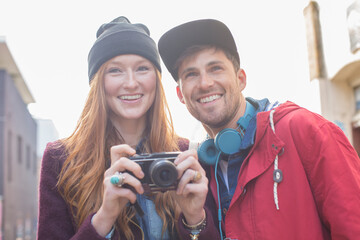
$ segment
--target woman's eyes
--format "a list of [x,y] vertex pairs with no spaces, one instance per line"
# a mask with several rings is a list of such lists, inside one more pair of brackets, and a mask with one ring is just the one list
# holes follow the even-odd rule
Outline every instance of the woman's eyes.
[[137,71],[148,71],[150,68],[151,67],[145,66],[139,66],[137,69]]
[[[124,73],[126,70],[123,69],[118,67],[112,67],[107,70],[108,73]],[[151,69],[150,67],[145,65],[142,65],[137,67],[136,66],[135,71],[140,72],[145,72],[150,70]]]
[[119,68],[111,68],[107,71],[110,73],[119,73],[123,71]]

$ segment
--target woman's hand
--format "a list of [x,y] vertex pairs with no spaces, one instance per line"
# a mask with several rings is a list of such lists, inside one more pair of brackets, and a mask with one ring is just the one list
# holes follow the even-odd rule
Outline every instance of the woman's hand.
[[[110,168],[105,171],[103,184],[104,188],[103,202],[100,208],[94,217],[92,222],[99,235],[106,236],[110,231],[121,211],[130,200],[131,204],[136,202],[136,194],[133,190],[140,194],[144,193],[144,190],[139,180],[145,176],[141,169],[140,165],[126,157],[134,155],[137,152],[127,144],[113,146],[110,151],[111,163]],[[120,173],[123,179],[122,183],[132,187],[134,189],[132,190],[128,188],[111,183],[111,179],[117,172]]]
[[178,175],[180,179],[178,185],[176,192],[176,199],[185,217],[187,223],[191,225],[199,223],[205,216],[204,206],[206,198],[208,191],[208,179],[206,178],[206,174],[204,170],[199,163],[196,150],[192,149],[184,152],[179,155],[174,162],[177,166]]

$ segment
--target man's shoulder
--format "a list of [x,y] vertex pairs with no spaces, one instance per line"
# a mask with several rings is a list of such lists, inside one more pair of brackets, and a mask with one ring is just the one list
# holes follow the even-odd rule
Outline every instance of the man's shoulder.
[[329,121],[319,114],[309,110],[294,103],[289,101],[287,101],[279,106],[275,111],[279,116],[280,120],[282,118],[288,119],[294,121],[298,121],[305,122],[308,120],[312,122],[329,122]]
[[291,136],[298,138],[302,137],[306,139],[317,134],[322,135],[329,131],[338,131],[337,127],[336,125],[319,114],[311,111],[292,102],[287,102],[282,104],[274,111],[273,115],[275,126],[275,133],[290,133],[291,131]]
[[294,131],[294,129],[298,129],[300,131],[314,131],[320,127],[325,124],[326,124],[331,122],[320,115],[296,104],[290,101],[282,103],[275,107],[267,111],[262,112],[257,115],[258,126],[259,128],[270,127],[270,123],[272,122],[274,123],[275,131],[278,129],[289,130]]

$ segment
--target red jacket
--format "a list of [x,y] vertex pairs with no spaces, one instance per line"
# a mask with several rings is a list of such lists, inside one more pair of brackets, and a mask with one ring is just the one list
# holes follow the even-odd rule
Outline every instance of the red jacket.
[[[255,143],[241,167],[235,192],[225,218],[222,223],[227,238],[248,240],[253,239],[274,239],[278,240],[289,239],[304,239],[308,240],[331,239],[360,239],[360,161],[357,154],[342,131],[335,125],[322,117],[292,103],[288,102],[276,107],[273,117],[275,125],[275,134],[270,125],[270,112],[261,112],[257,114],[257,126]],[[283,178],[277,187],[277,193],[279,210],[276,209],[274,198],[274,182],[273,178],[274,166],[274,160],[278,154],[278,168],[283,172]],[[213,215],[208,213],[209,222],[215,222],[215,226],[208,225],[199,239],[212,239],[218,232],[216,219],[211,219]],[[212,168],[210,187],[213,196],[217,202],[216,185]],[[218,210],[212,208],[213,212]]]

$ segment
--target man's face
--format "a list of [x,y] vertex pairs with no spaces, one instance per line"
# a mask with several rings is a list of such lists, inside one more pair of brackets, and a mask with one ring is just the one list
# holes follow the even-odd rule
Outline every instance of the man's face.
[[226,56],[223,51],[211,48],[203,50],[185,59],[181,64],[178,71],[179,77],[179,85],[177,90],[180,101],[185,104],[191,114],[198,120],[209,127],[215,129],[227,127],[233,127],[228,125],[236,121],[240,111],[241,95],[241,91],[246,87],[246,77],[244,72],[241,68],[236,74],[232,63]]

